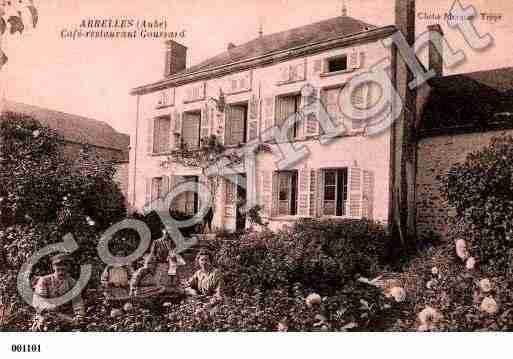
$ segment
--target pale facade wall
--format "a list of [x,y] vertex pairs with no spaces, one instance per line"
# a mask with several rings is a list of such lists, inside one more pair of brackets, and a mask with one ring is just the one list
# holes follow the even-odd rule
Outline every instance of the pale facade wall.
[[[356,44],[350,47],[335,49],[306,57],[257,68],[238,74],[251,77],[251,89],[231,95],[225,88],[237,74],[230,74],[223,77],[184,85],[174,89],[174,105],[156,110],[156,105],[160,97],[159,92],[138,96],[138,131],[137,146],[132,147],[130,163],[130,199],[135,208],[141,210],[145,203],[148,179],[163,176],[200,174],[200,170],[183,167],[172,163],[164,165],[166,154],[148,155],[148,120],[159,116],[168,115],[174,116],[187,111],[201,111],[205,105],[205,100],[184,103],[188,88],[205,82],[205,97],[218,98],[220,86],[226,95],[226,103],[231,104],[249,101],[254,96],[260,101],[258,133],[262,133],[268,123],[265,115],[264,102],[266,98],[289,94],[299,93],[305,84],[310,84],[319,89],[341,86],[358,73],[368,70],[370,66],[386,58],[390,58],[390,50],[384,47],[380,41]],[[331,145],[321,145],[317,139],[311,140],[301,139],[296,144],[305,144],[311,153],[304,163],[300,163],[295,167],[307,165],[311,169],[327,167],[347,167],[357,164],[360,168],[372,171],[375,177],[374,202],[374,218],[385,222],[388,218],[390,134],[386,131],[379,135],[369,137],[353,134],[339,138]],[[339,74],[322,77],[316,71],[320,60],[343,54],[349,55],[354,49],[364,53],[360,69]],[[283,65],[306,63],[306,80],[278,85]],[[257,158],[257,191],[261,186],[261,171],[270,171],[276,169],[271,155],[261,154]],[[221,185],[216,199],[219,210],[214,221],[217,226],[227,226],[226,219],[220,215],[224,206],[224,187]],[[210,133],[216,133],[222,124],[218,113],[210,124]],[[285,223],[289,223],[294,218],[284,218],[271,221],[271,227],[276,228]],[[214,111],[214,102],[208,102],[208,111]],[[175,137],[171,132],[170,136],[171,146],[174,146]]]

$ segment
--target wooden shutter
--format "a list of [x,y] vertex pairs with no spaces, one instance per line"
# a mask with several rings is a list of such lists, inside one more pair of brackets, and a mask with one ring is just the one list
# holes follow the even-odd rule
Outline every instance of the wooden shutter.
[[374,173],[366,169],[363,173],[363,179],[362,202],[362,217],[370,219],[373,219],[373,208],[374,186]]
[[182,141],[183,140],[182,131],[182,114],[175,111],[173,116],[174,122],[173,129],[174,135],[173,133],[174,145],[175,149],[179,149]]
[[320,169],[317,172],[317,206],[316,215],[317,217],[321,217],[323,212],[324,200],[324,170]]
[[169,192],[169,182],[170,184],[169,176],[165,175],[162,176],[162,181],[161,192],[159,195],[160,198],[165,199],[167,195]]
[[236,184],[226,177],[224,180],[225,188],[225,209],[224,213],[225,217],[234,218],[236,215],[237,188]]
[[200,139],[204,141],[209,137],[209,119],[208,121],[209,114],[209,110],[207,104],[206,102],[201,110],[200,127]]
[[309,204],[310,182],[310,171],[305,164],[299,171],[298,188],[298,216],[309,216]]
[[[352,92],[351,97],[351,102],[354,114],[356,114],[366,108],[367,108],[369,101],[369,84],[365,84],[358,87]],[[351,129],[359,129],[364,128],[367,122],[365,119],[359,120],[353,116],[350,126]]]
[[318,171],[313,169],[310,172],[309,196],[309,215],[310,217],[314,217],[316,216],[317,204],[317,187]]
[[264,130],[268,129],[274,126],[275,109],[275,100],[274,96],[269,96],[265,98],[264,99]]
[[355,50],[351,52],[349,56],[349,62],[348,67],[351,69],[358,69],[361,67],[362,61],[363,52],[362,52]]
[[231,105],[226,105],[225,109],[224,126],[224,137],[223,135],[225,145],[230,145],[232,141],[231,140],[231,127],[232,109]]
[[154,124],[154,120],[155,119],[151,118],[147,120],[147,134],[146,138],[147,146],[147,153],[149,154],[153,154],[153,138]]
[[278,215],[279,205],[279,173],[273,170],[272,175],[272,199],[271,201],[272,205],[271,212],[271,216],[274,217]]
[[162,117],[159,119],[160,145],[159,152],[168,152],[170,149],[170,142],[169,142],[171,130],[171,123],[170,116],[164,116],[166,117]]
[[254,140],[254,139],[258,138],[258,129],[259,111],[259,107],[260,101],[254,93],[249,101],[248,112],[248,116],[247,137],[248,141]]
[[[312,136],[316,136],[319,134],[319,130],[318,111],[315,113],[308,113],[303,121],[304,131],[304,136],[307,137]],[[319,89],[314,89],[313,93],[312,98],[302,97],[301,108],[315,102],[319,100]]]
[[170,123],[169,127],[168,140],[168,150],[171,151],[175,146],[175,137],[176,139],[175,133],[175,129],[176,123],[175,125],[176,117],[176,112],[174,112],[169,114]]
[[262,171],[262,181],[261,179],[262,186],[263,208],[265,213],[267,217],[271,217],[272,213],[272,207],[273,195],[272,191],[273,173],[272,171]]
[[349,205],[349,209],[348,213],[350,217],[357,218],[361,218],[362,196],[362,169],[355,167],[351,167],[349,170],[349,191],[348,195],[349,199],[348,203]]
[[313,61],[312,74],[314,77],[319,75],[322,71],[322,66],[323,60],[321,59],[317,59]]
[[152,178],[146,178],[145,187],[145,206],[149,205],[151,203],[152,199],[151,200],[152,186]]
[[279,82],[282,83],[289,82],[290,80],[290,65],[288,64],[281,66],[279,76]]

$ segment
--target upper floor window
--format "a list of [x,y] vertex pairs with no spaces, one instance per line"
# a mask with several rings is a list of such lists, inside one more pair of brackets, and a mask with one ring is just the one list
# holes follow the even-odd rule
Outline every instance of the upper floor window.
[[333,72],[344,71],[348,69],[348,60],[347,55],[336,56],[338,57],[328,58],[326,61],[325,72],[329,73]]
[[163,192],[163,178],[159,177],[155,177],[157,178],[152,178],[151,185],[151,200],[153,201],[159,198],[163,197],[164,193]]
[[[301,101],[301,97],[300,93],[295,95],[290,95],[277,97],[276,106],[276,123],[280,128],[285,124],[287,119],[292,115],[299,112]],[[294,123],[289,129],[289,139],[291,140],[297,137],[298,133],[298,121],[294,121]]]
[[161,153],[166,152],[170,150],[170,141],[171,121],[170,116],[163,116],[155,119],[154,124],[153,139],[153,153]]
[[229,105],[226,110],[225,145],[235,145],[246,142],[247,123],[248,105],[246,104]]
[[183,117],[182,126],[182,143],[189,149],[195,149],[199,148],[200,142],[200,134],[201,116],[201,112],[188,112],[184,113]]

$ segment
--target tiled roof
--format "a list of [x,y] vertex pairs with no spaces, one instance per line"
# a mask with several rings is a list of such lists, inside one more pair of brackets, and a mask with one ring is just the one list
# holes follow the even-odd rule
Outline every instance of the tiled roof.
[[347,16],[340,16],[288,30],[259,37],[246,43],[234,47],[218,55],[206,60],[183,71],[179,74],[191,73],[196,71],[205,70],[230,63],[265,55],[274,52],[288,49],[317,42],[358,33],[377,28],[375,26]]
[[63,136],[65,140],[73,142],[93,145],[110,149],[120,150],[126,152],[128,157],[128,150],[130,143],[130,136],[118,132],[108,125],[103,122],[76,115],[11,101],[4,100],[0,100],[0,112],[13,112],[30,116],[37,120],[42,124],[56,130]]

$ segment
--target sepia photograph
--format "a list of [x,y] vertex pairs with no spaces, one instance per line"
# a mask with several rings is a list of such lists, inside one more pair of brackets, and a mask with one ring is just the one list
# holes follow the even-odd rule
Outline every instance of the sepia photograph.
[[448,333],[491,332],[504,334],[513,330],[513,54],[510,43],[513,32],[513,3],[499,0],[262,0],[167,0],[0,0],[0,352],[15,356],[24,353],[56,357],[57,344],[80,347],[86,354],[104,342],[106,355],[140,356],[170,340],[184,340],[194,358],[227,349],[239,338],[238,347],[282,340],[297,350],[315,338],[345,345],[356,339],[360,348],[351,353],[361,356],[370,343],[433,343],[431,337],[446,340]]

